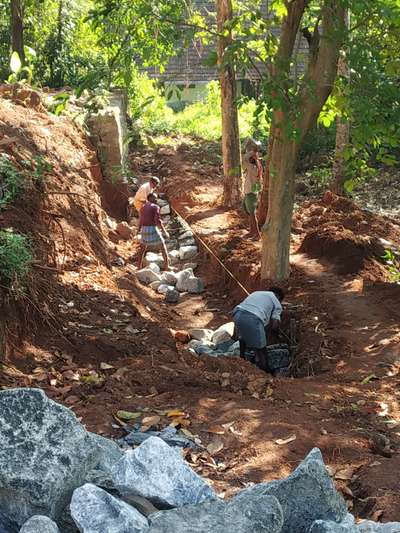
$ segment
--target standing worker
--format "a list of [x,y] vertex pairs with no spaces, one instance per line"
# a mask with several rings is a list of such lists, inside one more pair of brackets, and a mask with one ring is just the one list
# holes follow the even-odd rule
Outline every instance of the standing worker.
[[261,190],[261,186],[263,171],[261,161],[259,155],[259,151],[261,147],[261,143],[251,138],[248,138],[245,144],[245,152],[243,156],[243,164],[245,177],[244,184],[244,208],[249,218],[249,237],[255,239],[260,239],[260,233],[256,213],[259,194]]
[[257,291],[252,293],[234,308],[233,314],[234,318],[236,336],[239,340],[240,344],[240,356],[246,359],[246,349],[253,349],[255,352],[257,366],[265,371],[269,371],[266,348],[267,344],[268,329],[277,330],[279,326],[282,311],[282,307],[281,303],[284,297],[284,291],[277,287],[272,287],[267,291]]
[[140,217],[141,208],[146,204],[149,194],[153,193],[158,187],[160,183],[159,178],[155,176],[151,176],[149,180],[140,186],[135,195],[133,199],[133,203],[136,210]]
[[141,238],[141,242],[138,260],[138,268],[141,269],[144,256],[148,248],[155,249],[160,249],[164,260],[164,270],[169,270],[169,262],[168,253],[164,239],[161,233],[161,231],[168,240],[169,236],[161,220],[160,212],[160,208],[157,204],[157,197],[155,193],[150,193],[145,204],[140,210],[139,225],[139,231]]

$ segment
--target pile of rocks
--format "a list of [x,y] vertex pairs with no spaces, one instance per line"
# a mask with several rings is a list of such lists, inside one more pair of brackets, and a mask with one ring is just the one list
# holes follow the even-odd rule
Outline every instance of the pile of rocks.
[[240,351],[239,342],[233,339],[234,329],[234,322],[229,322],[222,325],[216,330],[196,328],[189,330],[189,335],[191,339],[188,345],[189,350],[199,355],[207,355],[213,357],[222,357],[226,356],[231,357],[236,357],[240,356]]
[[194,271],[197,266],[195,263],[187,263],[198,254],[198,248],[192,232],[183,220],[178,217],[171,217],[171,211],[170,206],[167,201],[163,199],[159,199],[159,203],[161,207],[161,213],[163,221],[170,235],[167,245],[170,262],[176,271],[162,271],[163,259],[161,253],[147,252],[145,259],[145,263],[146,267],[136,272],[137,277],[140,282],[150,286],[153,290],[165,295],[165,298],[168,303],[176,303],[179,299],[180,293],[200,294],[204,289],[204,285],[202,281],[199,277],[195,276]]
[[320,451],[316,447],[287,479],[259,484],[241,491],[229,501],[222,500],[208,484],[187,465],[181,453],[156,437],[151,437],[134,450],[124,452],[112,441],[86,431],[70,410],[52,401],[39,389],[15,389],[0,392],[0,533],[7,533],[76,533],[224,533],[235,529],[236,533],[355,533],[360,532],[395,533],[400,531],[400,523],[382,524],[367,521],[356,526],[353,516],[347,513],[345,501],[336,490],[323,461]]

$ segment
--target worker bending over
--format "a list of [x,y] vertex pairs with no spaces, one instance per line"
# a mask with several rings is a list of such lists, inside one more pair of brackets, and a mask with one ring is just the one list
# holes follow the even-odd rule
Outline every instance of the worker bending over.
[[269,291],[257,291],[252,293],[248,297],[235,307],[233,312],[235,327],[235,333],[240,343],[240,356],[246,359],[246,349],[254,350],[256,359],[255,361],[257,366],[265,371],[269,371],[266,348],[269,328],[276,331],[279,327],[282,310],[281,303],[284,297],[284,293],[282,289],[273,286]]

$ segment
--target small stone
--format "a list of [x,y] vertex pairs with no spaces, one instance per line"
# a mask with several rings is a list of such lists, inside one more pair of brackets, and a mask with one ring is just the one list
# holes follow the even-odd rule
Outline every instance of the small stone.
[[155,281],[149,284],[150,288],[154,290],[154,291],[158,291],[157,290],[162,283],[161,281]]
[[212,342],[217,345],[221,343],[229,341],[232,339],[234,332],[234,325],[233,321],[228,323],[224,324],[217,329],[214,333],[212,337]]
[[170,215],[171,211],[170,206],[167,202],[167,204],[162,206],[160,209],[160,213],[162,216],[166,215]]
[[73,490],[84,482],[87,475],[99,461],[100,451],[92,437],[78,421],[71,410],[50,400],[41,389],[20,388],[0,391],[0,511],[11,521],[21,525],[34,515],[45,514],[51,518],[57,519],[69,501]]
[[198,250],[197,246],[181,246],[179,250],[180,258],[183,262],[183,260],[188,260],[194,257],[198,254]]
[[157,437],[150,437],[134,450],[128,451],[120,461],[113,468],[113,480],[119,492],[124,495],[138,495],[150,500],[157,508],[166,509],[200,503],[204,501],[218,498],[212,488],[186,464],[180,453],[170,447],[161,439]]
[[165,299],[166,303],[178,303],[179,301],[180,295],[178,291],[174,289],[170,289],[165,295]]
[[344,499],[336,490],[328,471],[325,466],[319,448],[314,448],[290,476],[282,480],[259,484],[239,492],[235,499],[245,498],[248,502],[259,494],[272,495],[278,499],[284,512],[284,522],[281,533],[308,533],[311,526],[316,520],[327,520],[340,523],[347,517],[347,508]]
[[180,246],[183,247],[196,246],[196,242],[194,238],[190,238],[182,241],[180,241]]
[[153,282],[157,281],[161,283],[161,279],[160,275],[156,273],[152,270],[149,268],[145,268],[135,272],[137,278],[140,282],[148,285]]
[[168,271],[166,271],[162,273],[161,277],[161,281],[166,284],[169,285],[175,286],[178,280],[178,277],[176,273]]
[[188,331],[192,339],[199,341],[211,341],[211,339],[213,334],[213,330],[209,329],[198,328],[194,328]]
[[177,273],[177,278],[176,289],[181,292],[187,292],[186,286],[186,282],[190,277],[194,277],[194,274],[192,269],[186,269]]
[[167,294],[167,292],[174,289],[174,287],[161,283],[157,289],[157,292],[160,294]]
[[146,266],[151,264],[154,263],[158,264],[159,266],[163,264],[164,261],[162,256],[163,255],[152,252],[148,252],[145,257],[145,264]]
[[92,484],[86,484],[75,490],[70,505],[72,518],[82,533],[141,533],[148,530],[148,520],[134,508]]
[[186,230],[178,237],[179,241],[183,241],[190,238],[193,238],[193,234],[192,231],[188,230]]
[[192,276],[187,279],[185,283],[186,287],[186,291],[190,293],[191,294],[199,294],[203,292],[204,290],[204,285],[203,281],[199,278],[195,276]]
[[116,233],[124,240],[130,240],[133,236],[133,231],[131,227],[127,224],[128,223],[124,221],[119,223],[118,223],[115,229]]
[[105,224],[109,229],[114,230],[116,229],[116,225],[115,221],[108,217],[106,217],[104,221]]
[[196,505],[188,505],[180,508],[167,511],[162,511],[150,516],[150,533],[227,533],[233,531],[237,533],[280,533],[283,522],[283,513],[277,498],[270,496],[257,496],[254,500],[243,502],[233,500],[227,503],[221,500],[209,501]]
[[161,270],[159,264],[155,263],[150,263],[147,267],[157,274],[160,274],[161,272]]
[[180,260],[180,254],[178,250],[172,250],[169,254],[168,253],[171,264],[175,264],[179,262]]
[[25,522],[20,531],[20,533],[60,533],[59,529],[56,523],[46,516],[39,515],[35,515],[30,518],[27,522]]

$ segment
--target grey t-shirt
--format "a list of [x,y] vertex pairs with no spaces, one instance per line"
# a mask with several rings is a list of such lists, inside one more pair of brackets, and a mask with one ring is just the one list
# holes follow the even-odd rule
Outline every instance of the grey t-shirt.
[[246,311],[255,315],[262,320],[263,324],[266,325],[273,319],[280,320],[282,309],[281,303],[273,292],[269,291],[255,291],[246,298],[242,303],[235,307],[234,312],[239,309]]

